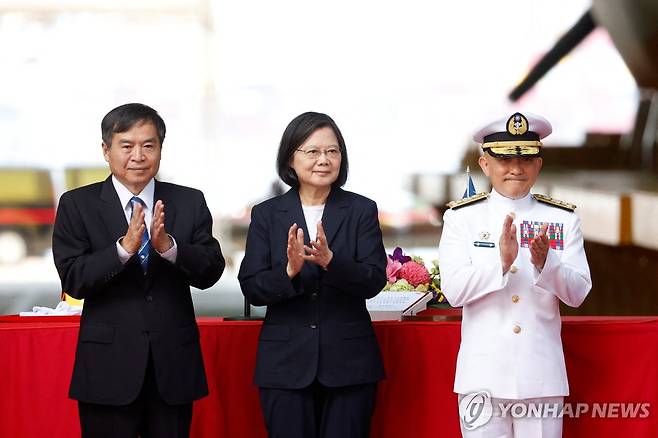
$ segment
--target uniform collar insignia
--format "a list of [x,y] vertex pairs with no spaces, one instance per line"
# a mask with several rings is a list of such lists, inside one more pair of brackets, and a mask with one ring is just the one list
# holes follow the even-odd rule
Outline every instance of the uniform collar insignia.
[[549,205],[565,210],[573,212],[576,208],[576,205],[572,204],[552,198],[548,196],[540,194],[533,194],[532,197],[539,202],[545,204]]
[[449,202],[446,206],[451,209],[455,210],[462,207],[487,199],[490,193],[482,192],[475,195],[465,198],[458,200]]

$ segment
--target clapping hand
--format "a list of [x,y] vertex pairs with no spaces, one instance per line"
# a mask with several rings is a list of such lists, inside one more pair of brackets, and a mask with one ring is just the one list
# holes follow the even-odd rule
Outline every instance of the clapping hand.
[[130,254],[135,254],[141,246],[142,236],[146,228],[145,225],[145,216],[142,205],[139,203],[135,203],[131,219],[125,236],[120,241],[121,246]]
[[292,278],[298,274],[301,270],[304,262],[304,234],[303,229],[299,228],[295,222],[290,228],[288,233],[287,250],[287,254],[288,262],[286,267],[286,271],[289,277]]
[[550,247],[549,242],[547,235],[547,231],[548,225],[544,223],[541,227],[540,232],[530,243],[529,247],[531,255],[531,261],[534,266],[539,270],[543,269],[547,257],[548,251]]
[[508,214],[505,218],[499,243],[499,248],[503,271],[503,275],[507,273],[518,254],[519,249],[519,245],[516,234],[516,227],[513,223],[514,218],[512,214]]
[[305,254],[303,259],[314,263],[326,270],[333,257],[333,253],[328,246],[325,232],[321,220],[317,225],[317,229],[316,240],[310,242],[310,246],[304,246]]
[[160,200],[158,200],[155,205],[153,215],[151,226],[151,245],[159,254],[165,253],[174,245],[165,230],[165,223],[164,203]]

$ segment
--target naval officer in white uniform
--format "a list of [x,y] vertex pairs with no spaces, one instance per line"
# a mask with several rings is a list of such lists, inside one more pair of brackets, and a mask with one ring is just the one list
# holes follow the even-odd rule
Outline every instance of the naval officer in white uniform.
[[[463,437],[515,437],[519,438],[562,437],[562,418],[553,418],[552,411],[547,410],[547,418],[514,418],[509,411],[503,416],[498,403],[545,403],[561,405],[569,390],[560,334],[561,326],[559,300],[575,308],[581,304],[592,286],[578,217],[574,212],[575,206],[541,195],[530,193],[542,166],[541,140],[553,131],[548,121],[536,115],[516,113],[486,126],[473,137],[484,149],[478,163],[493,186],[492,191],[448,204],[439,249],[439,259],[443,292],[452,306],[463,306],[462,336],[454,387],[460,402],[460,421]],[[481,411],[484,396],[489,398],[494,414],[489,420],[487,410]]]

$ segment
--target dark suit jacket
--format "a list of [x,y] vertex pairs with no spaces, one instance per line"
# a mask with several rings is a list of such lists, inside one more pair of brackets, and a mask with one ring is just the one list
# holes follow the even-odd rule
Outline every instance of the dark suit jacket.
[[190,286],[204,289],[213,285],[220,277],[225,265],[218,242],[211,235],[212,220],[202,193],[198,190],[156,181],[154,199],[165,203],[165,230],[176,239],[178,249],[176,263],[172,264],[159,256],[155,250],[151,250],[148,271],[145,276],[135,255],[123,266],[117,254],[116,241],[126,233],[128,226],[124,212],[110,177],[104,181],[67,192],[60,198],[53,237],[53,253],[63,290],[73,297],[85,299],[69,396],[84,402],[111,405],[126,405],[140,393],[150,348],[158,389],[163,399],[170,404],[183,404],[205,396],[208,392],[191,295]]
[[254,382],[257,386],[273,388],[302,388],[311,384],[316,377],[323,385],[333,387],[375,382],[385,377],[379,349],[364,300],[375,296],[386,283],[386,257],[375,203],[365,197],[339,189],[333,189],[325,205],[322,220],[333,257],[326,271],[309,262],[305,263],[301,272],[291,280],[286,273],[287,258],[286,251],[288,230],[294,222],[304,229],[305,240],[308,245],[308,227],[316,224],[306,224],[298,192],[294,189],[281,196],[270,199],[254,207],[246,245],[246,252],[239,273],[239,278],[243,294],[256,306],[268,305],[265,320],[260,333]]

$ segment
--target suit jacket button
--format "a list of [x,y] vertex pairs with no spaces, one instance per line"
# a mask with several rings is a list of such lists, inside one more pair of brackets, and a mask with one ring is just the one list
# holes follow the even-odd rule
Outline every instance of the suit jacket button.
[[515,266],[513,264],[510,268],[510,272],[513,274],[515,274],[518,270],[519,269]]
[[512,301],[513,303],[517,303],[519,300],[520,299],[518,295],[513,295],[512,297]]
[[313,329],[317,329],[317,323],[314,322],[310,324],[310,328]]
[[153,300],[153,296],[149,295],[146,296],[146,301],[148,302],[152,302]]
[[314,291],[311,295],[311,300],[313,301],[317,300],[318,294],[315,292]]
[[521,331],[521,327],[517,325],[515,325],[513,329],[513,331],[515,334],[519,334]]

